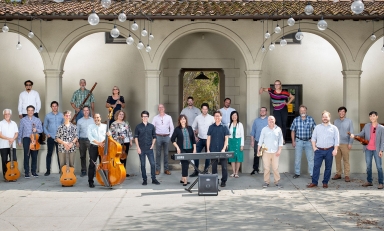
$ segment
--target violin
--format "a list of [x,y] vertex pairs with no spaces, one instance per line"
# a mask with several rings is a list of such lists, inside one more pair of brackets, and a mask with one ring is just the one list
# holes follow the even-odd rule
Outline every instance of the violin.
[[[354,136],[354,139],[358,141],[363,145],[368,145],[369,141],[359,136]],[[349,132],[346,133],[350,136],[352,134]]]
[[64,165],[61,169],[62,174],[60,178],[60,183],[61,181],[62,186],[68,187],[72,186],[76,183],[77,179],[74,173],[74,167],[70,167],[69,164],[69,155],[68,151],[65,151],[66,157],[66,165]]
[[18,168],[18,162],[13,160],[14,150],[12,147],[12,143],[10,146],[10,161],[6,164],[7,170],[4,177],[5,177],[6,180],[11,181],[16,181],[20,176],[20,172]]
[[[40,148],[40,143],[38,142],[39,136],[40,135],[36,132],[33,132],[33,130],[32,130],[32,134],[30,136],[31,141],[30,144],[30,150],[34,151],[35,150],[39,150]],[[36,128],[35,124],[33,124],[32,128]]]
[[[120,157],[122,153],[122,145],[118,142],[113,139],[111,135],[108,136],[109,127],[107,125],[107,133],[105,139],[105,143],[104,147],[98,146],[98,153],[101,159],[100,163],[97,167],[96,176],[97,181],[102,185],[107,187],[111,187],[115,185],[121,184],[126,178],[126,171],[123,165],[120,161]],[[113,113],[113,109],[109,107],[109,112],[107,124],[108,125]]]

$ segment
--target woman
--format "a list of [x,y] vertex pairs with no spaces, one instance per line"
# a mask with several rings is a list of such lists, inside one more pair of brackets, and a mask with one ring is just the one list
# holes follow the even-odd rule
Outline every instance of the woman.
[[[171,138],[171,141],[175,148],[176,148],[177,154],[184,153],[196,153],[196,141],[194,135],[194,133],[191,126],[188,126],[187,117],[184,115],[180,115],[178,119],[178,126],[175,128]],[[182,168],[182,177],[180,183],[183,183],[183,186],[185,186],[189,183],[187,179],[188,175],[188,170],[189,162],[186,160],[181,160]]]
[[[125,108],[125,104],[124,97],[122,96],[120,96],[120,91],[118,87],[116,86],[114,86],[112,92],[112,96],[108,96],[106,103],[106,108],[108,108],[112,107],[113,109],[113,116],[119,110]],[[113,117],[110,121],[110,126],[115,120]]]
[[280,127],[282,130],[283,136],[283,140],[284,138],[283,144],[285,144],[286,132],[286,126],[288,114],[287,104],[291,104],[295,97],[286,90],[282,90],[282,85],[280,80],[275,80],[274,85],[275,89],[274,90],[270,88],[260,88],[259,93],[260,95],[264,92],[268,92],[271,98],[273,109],[273,114],[276,120],[276,125]]
[[237,111],[233,111],[230,115],[230,123],[226,125],[228,126],[230,133],[230,134],[228,142],[228,151],[233,151],[235,155],[231,158],[229,158],[229,162],[231,162],[232,169],[234,173],[229,176],[237,178],[239,177],[238,173],[239,171],[240,165],[243,161],[243,157],[244,137],[244,129],[242,124],[239,120],[239,115]]
[[[126,159],[120,159],[121,163],[124,164],[125,169],[126,167],[126,162],[128,155],[129,147],[132,147],[133,139],[131,128],[129,124],[125,119],[126,119],[126,115],[124,111],[120,110],[118,110],[114,115],[114,119],[115,121],[111,124],[110,129],[111,134],[114,140],[115,140],[120,143],[123,147],[123,151],[126,155]],[[131,175],[127,174],[125,175],[128,177]]]

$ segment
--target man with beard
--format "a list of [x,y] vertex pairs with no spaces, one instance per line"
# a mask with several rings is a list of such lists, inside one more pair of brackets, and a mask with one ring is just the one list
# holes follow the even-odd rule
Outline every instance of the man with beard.
[[187,102],[188,106],[181,111],[180,115],[185,115],[187,117],[187,121],[189,125],[192,125],[196,117],[201,114],[200,110],[198,108],[194,107],[194,100],[192,96],[190,96],[187,98]]

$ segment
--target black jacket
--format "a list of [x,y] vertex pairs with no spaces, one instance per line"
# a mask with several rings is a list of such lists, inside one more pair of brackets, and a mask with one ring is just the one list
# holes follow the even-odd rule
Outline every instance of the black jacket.
[[[172,143],[176,142],[182,152],[183,149],[183,146],[184,138],[182,130],[180,127],[176,127],[172,135],[171,140]],[[189,135],[192,146],[192,150],[193,148],[193,144],[196,144],[196,142],[195,138],[194,133],[191,126],[188,126],[187,128]]]

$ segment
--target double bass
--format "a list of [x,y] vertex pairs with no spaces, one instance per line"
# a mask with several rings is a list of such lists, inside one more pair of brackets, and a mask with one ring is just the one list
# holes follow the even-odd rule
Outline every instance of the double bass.
[[105,143],[104,147],[98,146],[98,153],[100,156],[100,163],[97,167],[96,178],[100,185],[104,186],[109,187],[120,184],[125,180],[126,176],[126,171],[123,165],[120,161],[120,157],[122,153],[122,145],[113,139],[111,135],[108,135],[109,127],[108,127],[110,119],[112,118],[113,109],[109,107],[109,113],[107,123],[107,133],[105,137]]
[[20,172],[18,168],[18,162],[13,160],[14,150],[11,143],[10,148],[10,161],[6,164],[7,170],[5,174],[5,179],[9,181],[16,181],[20,176]]
[[61,169],[62,174],[60,178],[60,181],[63,187],[70,187],[74,185],[76,183],[77,179],[74,173],[74,167],[70,167],[69,164],[69,152],[67,151],[65,151],[66,159],[66,165],[64,165]]

